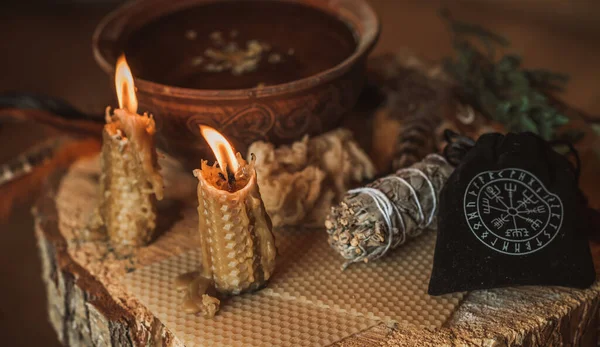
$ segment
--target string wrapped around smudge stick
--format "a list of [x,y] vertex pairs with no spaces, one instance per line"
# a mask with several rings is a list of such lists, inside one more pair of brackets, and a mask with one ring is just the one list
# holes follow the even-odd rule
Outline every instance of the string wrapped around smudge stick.
[[347,260],[342,269],[353,263],[362,261],[366,262],[378,259],[392,249],[421,234],[424,230],[434,229],[439,193],[454,168],[442,157],[436,154],[430,154],[421,161],[408,168],[401,169],[394,174],[379,179],[366,186],[348,191],[341,203],[333,207],[326,220],[325,224],[329,237],[329,244]]

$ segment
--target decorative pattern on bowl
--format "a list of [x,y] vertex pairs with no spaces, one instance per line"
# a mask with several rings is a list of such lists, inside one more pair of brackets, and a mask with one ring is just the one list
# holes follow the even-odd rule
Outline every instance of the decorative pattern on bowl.
[[[315,135],[332,129],[338,126],[344,113],[353,108],[364,85],[366,57],[373,47],[379,35],[379,21],[365,0],[275,0],[301,3],[318,9],[342,19],[352,28],[358,41],[355,52],[338,65],[309,77],[282,84],[247,89],[227,90],[205,90],[174,87],[136,78],[137,94],[141,110],[154,114],[157,124],[159,146],[169,154],[175,156],[190,168],[198,166],[200,159],[213,157],[198,130],[199,123],[209,125],[222,132],[243,154],[251,143],[257,140],[265,140],[277,144],[288,143],[300,139],[306,134]],[[170,13],[205,3],[227,0],[182,0],[174,2],[167,0],[147,0],[126,4],[111,13],[98,25],[93,38],[94,54],[98,63],[111,77],[114,73],[114,63],[122,51],[128,35],[153,20]]]

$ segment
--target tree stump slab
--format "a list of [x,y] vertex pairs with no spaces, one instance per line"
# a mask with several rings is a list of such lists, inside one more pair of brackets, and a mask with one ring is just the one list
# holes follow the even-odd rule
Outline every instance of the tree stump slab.
[[[126,255],[118,255],[106,241],[90,239],[87,229],[89,214],[96,204],[99,167],[97,160],[86,159],[76,163],[67,171],[52,176],[34,209],[35,227],[48,299],[48,312],[50,321],[62,343],[67,346],[183,346],[181,339],[175,335],[133,294],[118,279],[134,270],[192,249],[189,235],[166,232],[176,223],[185,223],[178,201],[194,194],[196,183],[191,174],[180,170],[174,162],[162,163],[168,192],[167,198],[159,207],[163,212],[158,219],[159,238],[150,246],[134,250]],[[598,316],[600,285],[597,281],[591,288],[580,290],[558,287],[538,287],[534,286],[477,291],[468,293],[458,307],[441,327],[426,327],[408,324],[387,325],[378,324],[334,343],[340,346],[440,346],[447,345],[478,346],[595,346],[597,342]],[[600,248],[593,245],[595,260],[600,259]]]

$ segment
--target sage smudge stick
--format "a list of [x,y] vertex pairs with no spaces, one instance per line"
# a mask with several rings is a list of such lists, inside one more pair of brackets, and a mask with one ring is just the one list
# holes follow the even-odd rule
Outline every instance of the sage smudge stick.
[[453,169],[444,158],[436,154],[430,154],[421,161],[408,168],[399,170],[394,174],[381,178],[366,186],[348,191],[339,204],[333,207],[325,222],[330,244],[346,261],[342,268],[344,269],[350,264],[362,261],[366,262],[378,259],[389,251],[405,243],[407,239],[418,237],[424,230],[436,228],[437,203],[440,191]]

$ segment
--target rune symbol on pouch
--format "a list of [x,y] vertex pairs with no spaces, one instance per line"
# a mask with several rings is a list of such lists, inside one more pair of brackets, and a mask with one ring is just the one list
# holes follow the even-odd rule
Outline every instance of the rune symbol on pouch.
[[492,224],[498,229],[502,228],[509,220],[508,219],[508,215],[503,215],[499,217],[492,220]]
[[494,201],[502,203],[504,205],[502,196],[500,196],[501,192],[500,188],[499,188],[495,186],[491,185],[486,188],[486,193],[485,193],[488,198]]
[[[549,244],[559,232],[563,217],[562,203],[557,195],[551,193],[538,178],[529,172],[521,169],[512,168],[496,171],[488,171],[480,173],[473,178],[465,190],[464,201],[464,209],[466,222],[475,236],[485,245],[499,252],[510,255],[520,255],[535,252]],[[503,241],[491,243],[494,238],[487,237],[490,233]]]

